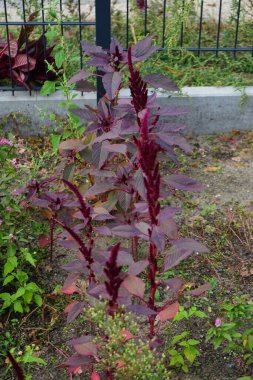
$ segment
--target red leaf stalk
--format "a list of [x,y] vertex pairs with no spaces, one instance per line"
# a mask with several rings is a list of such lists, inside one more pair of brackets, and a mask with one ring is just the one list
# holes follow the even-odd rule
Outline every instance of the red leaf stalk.
[[121,271],[122,267],[117,265],[117,259],[120,247],[120,243],[118,243],[118,244],[112,247],[110,257],[105,266],[104,272],[106,275],[108,279],[105,283],[106,288],[109,295],[110,296],[108,312],[109,312],[109,315],[114,315],[114,314],[118,309],[118,299],[119,289],[121,284],[123,280],[121,275]]
[[22,369],[19,364],[14,358],[10,352],[9,353],[8,351],[7,356],[11,363],[15,372],[16,376],[18,380],[25,380],[25,377]]
[[94,243],[93,234],[93,230],[91,213],[91,209],[89,205],[85,202],[82,195],[76,186],[70,182],[64,179],[63,180],[63,181],[70,189],[76,196],[78,200],[80,205],[79,209],[83,216],[86,223],[87,229],[87,236],[89,243],[89,252],[88,256],[91,256]]
[[146,108],[148,99],[148,94],[147,83],[143,81],[143,80],[140,75],[139,71],[135,71],[133,66],[132,59],[132,51],[130,46],[128,49],[128,66],[130,74],[130,75],[129,79],[130,83],[129,87],[131,92],[132,98],[132,103],[135,109],[137,114]]
[[[150,138],[148,126],[149,116],[149,110],[147,109],[141,122],[140,127],[140,140],[134,139],[138,149],[138,155],[139,163],[144,175],[144,182],[147,194],[147,201],[149,209],[149,213],[151,222],[151,228],[149,231],[150,240],[149,257],[149,272],[150,292],[150,296],[148,304],[152,310],[156,310],[155,301],[155,293],[158,285],[156,281],[157,267],[158,269],[157,260],[157,249],[154,243],[151,239],[153,230],[158,224],[158,216],[160,209],[159,199],[160,191],[160,175],[159,164],[157,161],[158,148],[153,139]],[[149,319],[150,323],[150,337],[154,337],[154,327],[155,317],[151,316]]]
[[84,242],[76,232],[71,228],[64,223],[55,218],[54,217],[54,222],[60,225],[63,229],[67,231],[77,243],[79,246],[79,250],[87,262],[87,268],[89,271],[89,283],[94,283],[95,281],[95,276],[94,272],[92,268],[92,265],[94,262],[92,255],[92,250],[86,247]]

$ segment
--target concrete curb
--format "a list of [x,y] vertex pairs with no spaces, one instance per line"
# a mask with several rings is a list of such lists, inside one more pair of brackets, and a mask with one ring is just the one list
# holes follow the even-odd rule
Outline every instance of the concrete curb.
[[[242,95],[241,91],[232,87],[184,87],[181,94],[170,94],[166,92],[157,92],[157,104],[163,105],[180,106],[187,106],[192,110],[189,114],[183,117],[169,118],[173,121],[183,121],[188,127],[188,132],[195,134],[206,134],[227,132],[233,129],[246,130],[251,130],[253,126],[253,86],[244,88],[244,93],[248,95],[244,105],[241,106]],[[26,125],[22,125],[20,129],[20,133],[25,136],[30,135],[36,135],[41,133],[41,126],[50,124],[48,117],[42,121],[42,114],[49,114],[54,112],[60,115],[64,115],[66,111],[59,106],[59,102],[64,101],[64,98],[59,91],[47,97],[42,97],[37,93],[32,94],[32,96],[25,92],[15,92],[14,96],[8,92],[4,92],[0,93],[0,109],[1,127],[8,130],[12,127],[8,123],[8,115],[12,113],[17,113],[25,117],[27,121]],[[78,92],[74,102],[81,107],[85,104],[92,106],[96,106],[96,93],[85,93],[82,95]],[[120,92],[122,98],[128,98],[130,94],[128,90],[124,90]]]

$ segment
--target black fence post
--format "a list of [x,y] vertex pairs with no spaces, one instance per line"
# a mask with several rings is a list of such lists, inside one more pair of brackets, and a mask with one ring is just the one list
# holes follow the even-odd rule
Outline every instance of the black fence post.
[[[111,34],[111,0],[96,0],[96,44],[106,49],[110,48]],[[97,102],[105,93],[101,77],[97,77]],[[99,70],[96,74],[100,75],[102,74]]]

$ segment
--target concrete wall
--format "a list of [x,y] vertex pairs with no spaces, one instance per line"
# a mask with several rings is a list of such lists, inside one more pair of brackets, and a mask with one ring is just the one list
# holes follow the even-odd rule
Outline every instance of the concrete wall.
[[[244,106],[239,105],[242,99],[241,93],[231,87],[186,87],[182,89],[182,95],[176,96],[171,96],[165,93],[158,93],[157,103],[161,105],[187,106],[192,110],[189,114],[183,117],[173,119],[175,120],[183,120],[188,126],[188,132],[195,134],[205,134],[227,132],[233,129],[245,130],[249,130],[253,128],[253,87],[248,87],[244,90],[248,96]],[[11,113],[16,114],[16,120],[20,130],[20,133],[24,136],[42,133],[41,126],[50,125],[48,118],[43,119],[42,116],[48,114],[52,111],[60,115],[64,115],[65,109],[58,106],[59,102],[64,100],[59,92],[55,94],[47,97],[42,97],[35,93],[31,96],[25,92],[15,92],[14,97],[11,93],[3,92],[0,95],[0,120],[1,128],[9,130],[15,127],[8,116]],[[82,97],[79,92],[75,102],[81,107],[86,104],[96,107],[96,93],[85,93]],[[129,92],[124,90],[120,95],[124,98],[129,97]]]

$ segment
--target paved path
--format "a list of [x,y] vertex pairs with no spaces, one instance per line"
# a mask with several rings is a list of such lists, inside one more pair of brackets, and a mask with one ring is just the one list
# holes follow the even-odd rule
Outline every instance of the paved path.
[[[204,0],[204,14],[205,18],[210,18],[218,19],[220,0]],[[227,18],[231,15],[231,11],[233,0],[222,0],[222,15],[223,19]],[[93,6],[96,0],[81,0],[81,6],[82,12],[86,13],[89,9],[92,4]],[[18,20],[16,11],[14,7],[9,7],[9,20]],[[117,0],[116,7],[124,11],[126,10],[126,0]],[[199,5],[201,0],[194,0],[197,13],[199,13],[200,7]],[[0,0],[0,14],[4,9],[3,0]],[[19,4],[20,9],[21,0],[16,0],[16,3]],[[244,5],[251,0],[243,0]],[[94,12],[92,12],[91,17],[94,17]],[[67,1],[63,0],[63,4]],[[3,19],[3,15],[1,15],[1,19]],[[63,5],[63,8],[67,9]],[[76,1],[77,4],[77,0]]]

